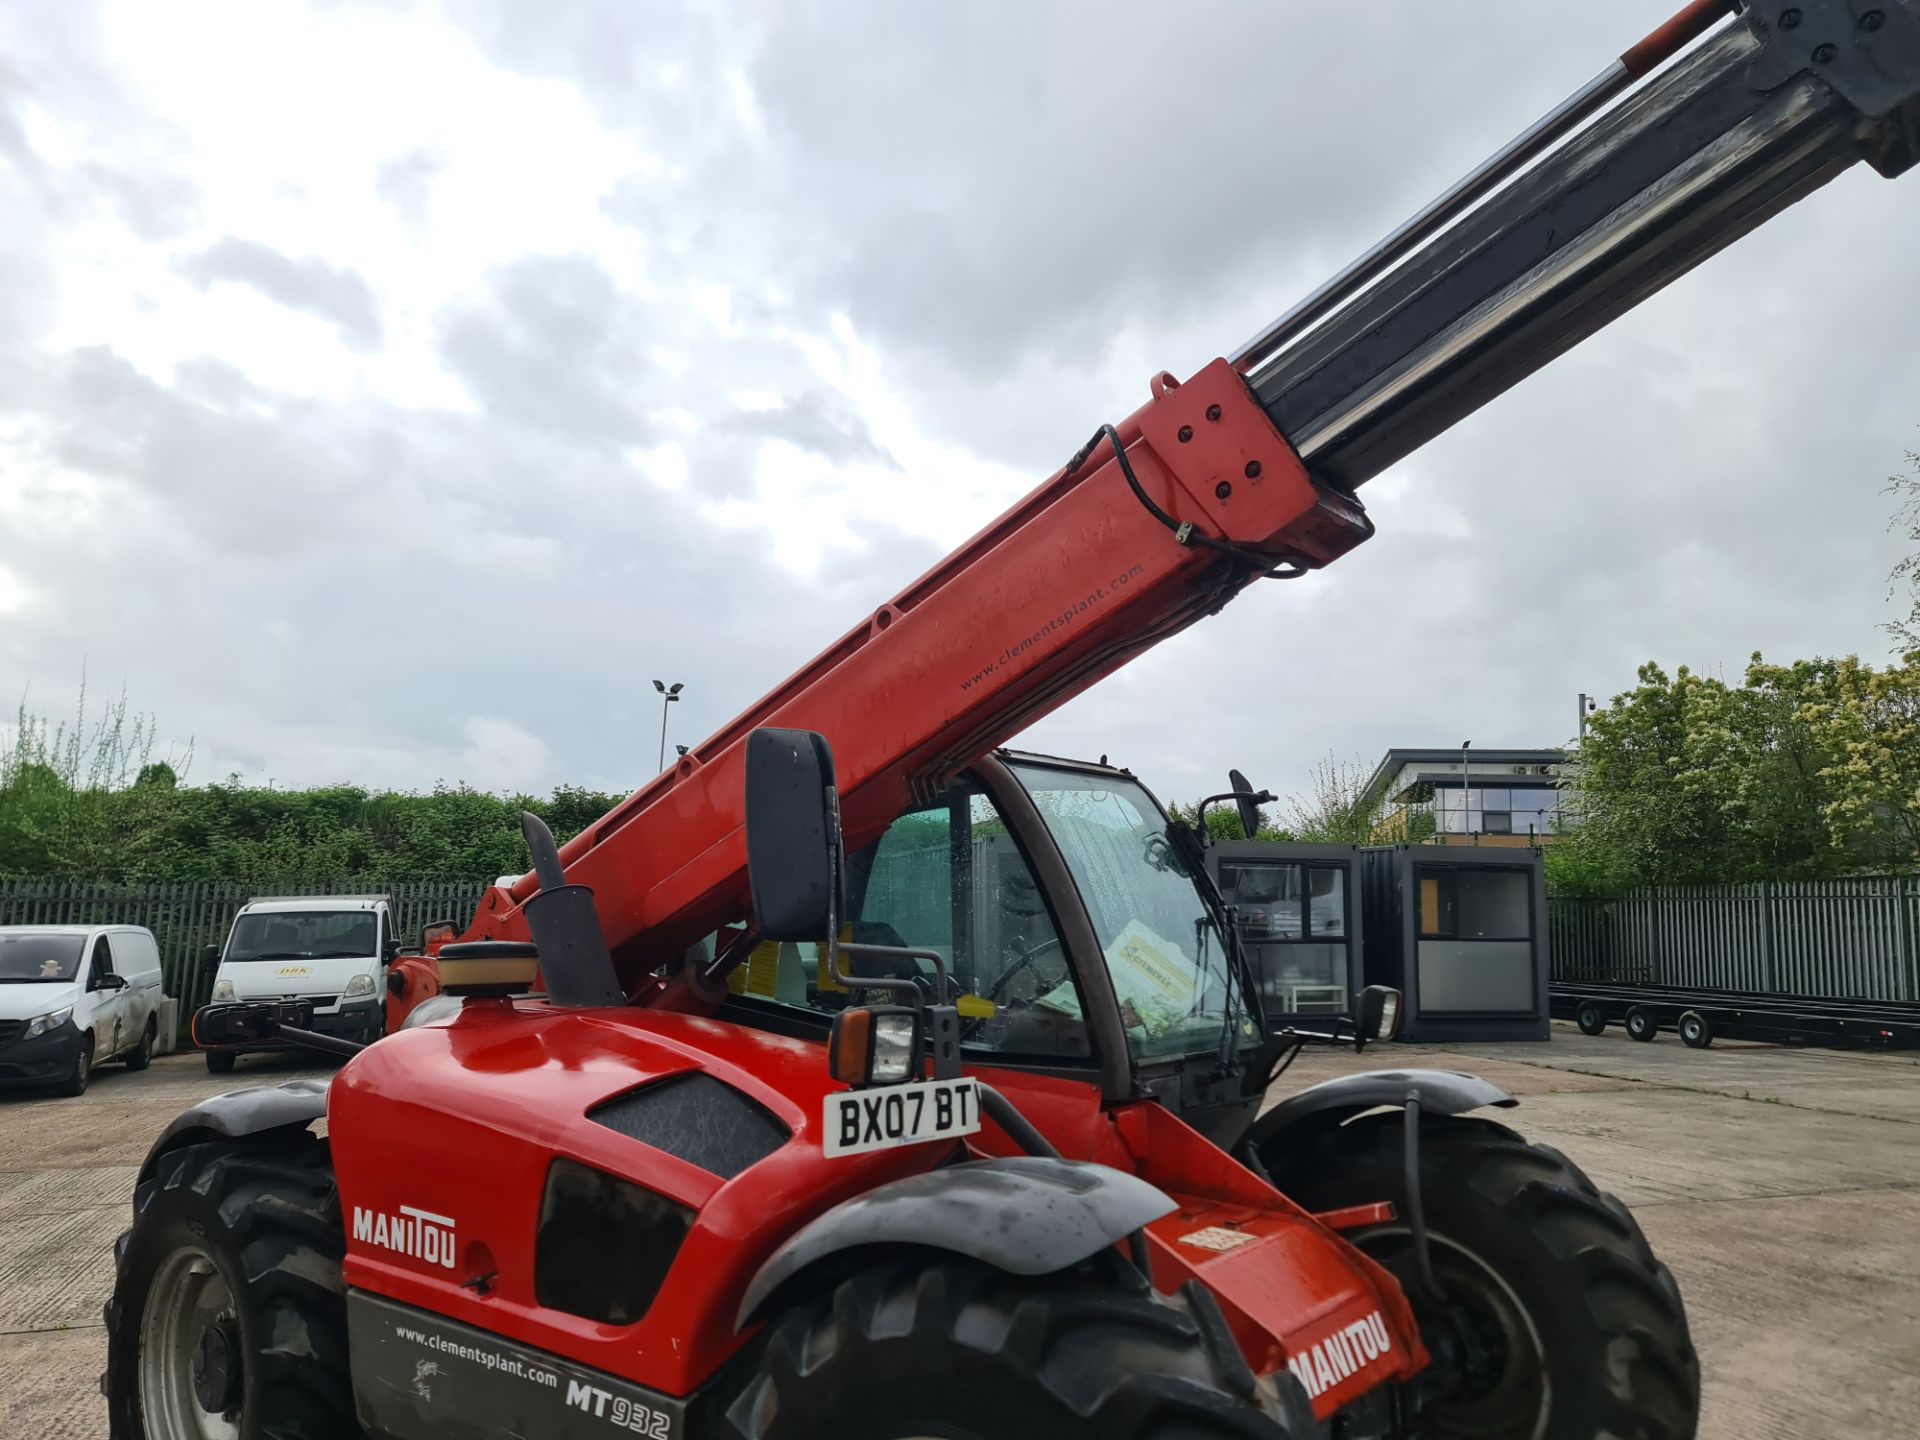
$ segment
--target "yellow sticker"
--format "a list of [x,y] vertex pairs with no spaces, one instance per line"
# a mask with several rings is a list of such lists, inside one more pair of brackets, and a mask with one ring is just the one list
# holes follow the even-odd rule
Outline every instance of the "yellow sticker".
[[956,1008],[960,1017],[971,1019],[983,1019],[990,1018],[997,1013],[997,1005],[989,999],[971,994],[961,994],[956,1001]]
[[[845,993],[846,989],[833,975],[829,967],[828,952],[826,947],[822,946],[819,951],[817,965],[817,990],[821,992]],[[839,937],[840,943],[851,943],[851,925],[842,927]]]
[[746,970],[745,993],[766,998],[776,998],[780,946],[777,941],[762,941],[752,952],[746,967],[736,967],[736,974],[741,969]]
[[747,991],[747,967],[743,965],[736,965],[727,972],[726,983],[728,991],[734,995],[744,995]]

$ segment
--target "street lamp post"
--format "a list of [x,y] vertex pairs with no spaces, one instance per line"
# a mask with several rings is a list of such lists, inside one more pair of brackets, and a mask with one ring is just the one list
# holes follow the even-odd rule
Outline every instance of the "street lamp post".
[[652,683],[657,692],[662,696],[663,706],[659,753],[657,768],[663,771],[666,744],[668,707],[679,699],[683,684],[678,681],[670,686],[655,678]]
[[1461,806],[1463,834],[1470,833],[1469,777],[1468,756],[1471,740],[1466,740],[1461,743],[1461,781],[1462,797]]

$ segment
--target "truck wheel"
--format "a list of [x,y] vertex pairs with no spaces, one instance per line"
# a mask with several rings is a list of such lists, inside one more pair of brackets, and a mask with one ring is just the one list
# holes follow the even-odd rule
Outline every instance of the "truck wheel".
[[149,1067],[152,1057],[156,1040],[157,1022],[150,1017],[140,1040],[133,1049],[123,1057],[124,1068],[129,1071],[142,1071]]
[[1596,1036],[1602,1034],[1606,1028],[1607,1022],[1604,1010],[1597,1002],[1587,1001],[1579,1006],[1576,1016],[1576,1024],[1580,1031],[1590,1036]]
[[1644,1007],[1634,1007],[1627,1012],[1624,1023],[1627,1034],[1631,1039],[1641,1042],[1651,1042],[1658,1033],[1659,1025],[1654,1013]]
[[1064,1273],[1016,1276],[963,1256],[919,1252],[880,1260],[798,1303],[774,1320],[764,1346],[748,1353],[759,1367],[732,1392],[725,1418],[745,1440],[801,1440],[828,1434],[839,1440],[885,1440],[934,1434],[953,1440],[1002,1440],[1041,1434],[1052,1440],[1257,1437],[1294,1440],[1313,1434],[1311,1404],[1293,1376],[1279,1371],[1284,1388],[1256,1383],[1209,1295],[1187,1291],[1184,1307],[1158,1299],[1137,1272],[1109,1252]]
[[1689,1048],[1702,1049],[1710,1047],[1715,1036],[1711,1022],[1701,1012],[1689,1011],[1681,1015],[1678,1022],[1680,1038]]
[[[1566,1157],[1487,1120],[1427,1118],[1420,1131],[1422,1201],[1433,1269],[1445,1296],[1436,1302],[1416,1280],[1404,1218],[1347,1236],[1405,1285],[1434,1364],[1431,1395],[1411,1426],[1418,1440],[1692,1440],[1699,1416],[1700,1372],[1678,1288],[1623,1204],[1602,1192]],[[1401,1115],[1368,1116],[1296,1151],[1275,1144],[1263,1159],[1284,1193],[1313,1212],[1390,1199],[1405,1217],[1404,1129]]]
[[301,1132],[295,1136],[198,1144],[161,1155],[154,1174],[135,1189],[133,1226],[116,1244],[116,1286],[105,1312],[109,1357],[101,1388],[107,1397],[111,1440],[346,1440],[359,1435],[350,1387],[341,1265],[345,1239],[326,1143]]
[[82,1033],[76,1052],[74,1067],[72,1074],[57,1085],[55,1092],[63,1096],[75,1097],[83,1094],[87,1088],[91,1074],[93,1050],[93,1040],[90,1033]]
[[226,1051],[209,1050],[204,1052],[207,1071],[212,1074],[221,1075],[230,1073],[234,1070],[237,1056],[232,1052]]

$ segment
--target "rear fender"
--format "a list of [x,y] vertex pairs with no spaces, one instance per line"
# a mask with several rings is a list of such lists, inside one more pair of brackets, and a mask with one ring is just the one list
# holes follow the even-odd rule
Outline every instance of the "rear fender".
[[1366,1112],[1383,1107],[1403,1107],[1410,1096],[1417,1094],[1422,1115],[1451,1117],[1489,1106],[1511,1108],[1520,1103],[1511,1094],[1476,1076],[1450,1071],[1414,1069],[1363,1072],[1323,1082],[1282,1100],[1259,1118],[1241,1145],[1257,1157],[1282,1138],[1289,1144],[1303,1143]]
[[306,1127],[326,1114],[327,1084],[315,1080],[292,1080],[277,1086],[247,1087],[206,1099],[178,1115],[166,1128],[150,1149],[137,1178],[143,1182],[152,1175],[160,1157],[171,1150],[212,1139],[239,1139]]
[[1107,1166],[1052,1158],[1021,1156],[967,1162],[885,1184],[825,1212],[788,1239],[755,1274],[741,1302],[736,1324],[741,1329],[759,1317],[776,1292],[830,1257],[865,1246],[911,1244],[965,1255],[1014,1274],[1050,1274],[1082,1262],[1175,1209],[1174,1201],[1153,1185]]

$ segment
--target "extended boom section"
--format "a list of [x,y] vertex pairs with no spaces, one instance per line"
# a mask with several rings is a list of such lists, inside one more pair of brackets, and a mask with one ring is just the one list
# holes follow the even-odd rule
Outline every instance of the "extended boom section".
[[[836,754],[849,845],[865,845],[914,800],[926,800],[957,770],[1163,639],[1217,609],[1261,575],[1296,576],[1334,560],[1372,533],[1353,489],[1725,245],[1860,160],[1895,175],[1920,156],[1920,12],[1903,0],[1724,3],[1696,0],[1552,113],[1227,361],[1217,361],[1185,384],[1159,376],[1150,401],[1121,425],[1103,428],[1073,461],[796,674],[562,849],[567,881],[591,887],[627,989],[746,908],[741,806],[743,741],[758,726],[824,733]],[[525,939],[521,906],[539,890],[532,875],[488,894],[465,938]]]

